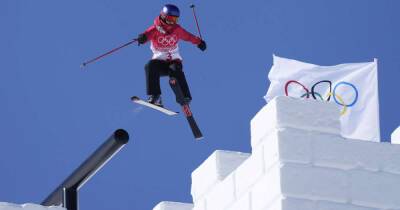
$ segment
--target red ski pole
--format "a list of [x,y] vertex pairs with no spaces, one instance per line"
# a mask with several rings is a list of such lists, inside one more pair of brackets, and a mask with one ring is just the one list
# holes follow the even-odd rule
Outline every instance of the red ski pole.
[[197,18],[195,11],[195,5],[193,4],[189,7],[193,9],[192,10],[194,17],[197,27],[200,38],[201,39],[202,39],[202,35],[201,34],[200,29]]
[[85,66],[102,58],[114,52],[131,44],[136,42],[137,40],[138,39],[133,39],[133,40],[120,46],[105,53],[97,57],[87,61],[81,64],[81,68],[85,67]]

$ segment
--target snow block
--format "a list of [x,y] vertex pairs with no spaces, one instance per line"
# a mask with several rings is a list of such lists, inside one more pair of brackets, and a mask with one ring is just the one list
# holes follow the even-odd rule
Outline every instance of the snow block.
[[24,204],[20,205],[9,203],[4,202],[0,202],[0,210],[68,210],[64,208],[57,206],[52,206],[48,207],[35,204],[31,203]]
[[400,125],[391,135],[391,143],[396,144],[400,144]]
[[[279,210],[317,210],[316,207],[316,203],[311,200],[304,199],[300,199],[288,197],[284,197],[279,200],[278,201],[280,207]],[[324,210],[326,210],[325,208]]]
[[399,197],[400,193],[400,175],[386,173],[384,172],[373,172],[362,170],[355,170],[350,172],[351,186],[350,190],[352,203],[358,205],[372,207],[380,209],[400,209],[400,201]]
[[155,210],[192,210],[193,208],[193,204],[185,203],[173,202],[167,201],[163,201],[159,203],[152,209]]
[[354,205],[347,203],[341,203],[326,201],[316,201],[304,199],[300,199],[289,197],[285,197],[280,200],[281,206],[279,210],[300,210],[298,209],[305,210],[377,210],[379,209],[370,208]]
[[314,161],[315,165],[327,167],[331,167],[346,170],[361,168],[368,170],[374,171],[378,171],[380,168],[382,155],[384,155],[381,149],[382,143],[364,141],[360,140],[342,139],[340,138],[330,139],[326,137],[324,138],[330,141],[318,140],[313,141],[314,151]]
[[226,209],[229,210],[252,210],[250,206],[250,194],[248,193],[240,197],[240,199],[235,202],[231,206]]
[[237,196],[240,196],[249,190],[250,187],[263,175],[264,171],[263,151],[261,147],[255,151],[252,152],[254,153],[235,170],[235,176],[236,180],[235,184]]
[[207,210],[206,207],[206,201],[205,199],[201,199],[197,201],[194,206],[193,210]]
[[194,203],[200,198],[209,190],[223,180],[233,171],[244,161],[250,156],[250,154],[238,152],[217,150],[208,158],[195,170],[192,173],[192,181],[191,192]]
[[391,173],[400,174],[400,145],[395,145],[387,143],[383,143],[349,139],[327,135],[322,135],[320,140],[316,138],[312,137],[313,157],[313,164],[319,166],[336,168],[345,170],[356,169],[360,168],[371,171],[380,171],[382,170]]
[[263,209],[264,207],[273,205],[274,201],[275,201],[280,198],[282,194],[281,191],[281,183],[280,166],[281,165],[277,164],[276,165],[270,168],[261,179],[255,184],[250,193],[251,197],[252,209]]
[[377,210],[379,209],[365,207],[354,205],[347,203],[340,203],[325,201],[319,201],[315,202],[316,205],[315,210]]
[[212,188],[210,192],[208,192],[205,198],[206,200],[206,209],[209,210],[222,210],[235,201],[236,197],[235,192],[235,186],[234,182],[235,182],[234,174],[231,174],[213,188]]
[[308,164],[312,163],[312,147],[311,140],[314,135],[321,134],[317,132],[308,131],[290,128],[283,128],[285,129],[276,130],[272,131],[269,135],[263,138],[262,143],[259,147],[264,147],[264,155],[265,169],[275,164],[277,161],[282,162],[286,162]]
[[251,145],[253,149],[259,144],[262,138],[275,129],[292,128],[336,134],[340,134],[340,126],[339,115],[340,117],[339,109],[332,103],[321,101],[303,99],[299,99],[283,96],[276,97],[260,110],[251,121]]
[[313,167],[312,165],[294,164],[284,164],[281,168],[281,182],[282,194],[285,196],[317,200],[327,200],[337,202],[347,202],[349,195],[348,189],[350,185],[346,171],[336,169],[317,167]]
[[294,198],[290,197],[280,197],[282,198],[278,199],[273,203],[263,208],[260,209],[265,210],[380,210],[380,209],[364,207],[350,204],[348,203],[341,203],[326,201],[315,201],[311,200]]
[[385,172],[396,174],[400,174],[400,145],[396,145],[387,143],[382,143],[380,144],[381,150],[380,155],[382,155],[378,158],[382,161],[381,163],[381,167],[380,169]]

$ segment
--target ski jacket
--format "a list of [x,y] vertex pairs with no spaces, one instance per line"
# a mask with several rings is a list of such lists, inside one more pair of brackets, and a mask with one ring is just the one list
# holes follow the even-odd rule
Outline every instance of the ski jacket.
[[179,53],[178,41],[182,39],[182,40],[190,42],[197,45],[201,42],[201,39],[183,29],[179,24],[169,25],[160,20],[159,16],[154,20],[154,24],[147,29],[144,33],[146,36],[148,41],[151,41],[151,45],[150,47],[153,53],[152,59],[167,60],[177,60],[175,59],[183,60]]

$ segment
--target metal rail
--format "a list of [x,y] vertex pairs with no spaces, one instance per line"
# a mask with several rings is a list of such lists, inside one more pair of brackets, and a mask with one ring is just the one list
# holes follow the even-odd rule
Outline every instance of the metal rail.
[[50,206],[54,205],[57,206],[61,205],[69,210],[78,210],[78,190],[105,165],[105,164],[127,144],[129,140],[129,135],[126,131],[122,129],[118,129],[90,156],[61,184],[44,200],[41,204],[45,206]]

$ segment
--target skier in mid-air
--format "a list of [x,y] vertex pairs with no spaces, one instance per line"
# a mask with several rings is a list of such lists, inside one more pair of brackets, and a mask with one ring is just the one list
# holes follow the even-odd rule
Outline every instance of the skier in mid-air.
[[145,65],[146,83],[146,89],[148,97],[147,102],[163,107],[161,98],[160,79],[161,76],[167,76],[174,77],[177,81],[182,90],[184,97],[184,101],[189,104],[192,99],[192,97],[183,71],[182,58],[179,53],[178,43],[180,39],[193,43],[202,51],[206,50],[206,42],[200,38],[188,32],[177,23],[180,15],[179,7],[171,4],[165,4],[162,9],[159,16],[156,17],[153,25],[149,27],[146,31],[139,35],[137,39],[139,45],[151,41],[151,49],[153,53],[152,59]]

